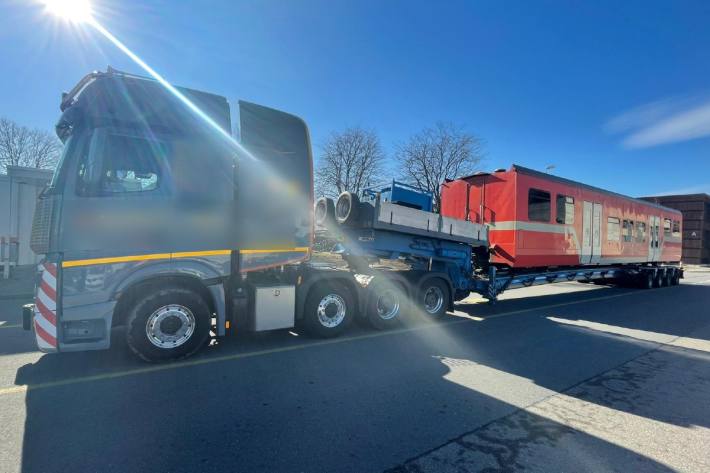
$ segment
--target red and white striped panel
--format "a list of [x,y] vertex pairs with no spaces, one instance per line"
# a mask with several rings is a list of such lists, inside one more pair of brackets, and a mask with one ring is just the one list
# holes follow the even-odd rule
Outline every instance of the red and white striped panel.
[[57,281],[57,265],[53,263],[45,263],[41,264],[41,281],[36,292],[34,316],[34,327],[38,348],[42,351],[49,352],[57,350],[57,323],[56,319]]

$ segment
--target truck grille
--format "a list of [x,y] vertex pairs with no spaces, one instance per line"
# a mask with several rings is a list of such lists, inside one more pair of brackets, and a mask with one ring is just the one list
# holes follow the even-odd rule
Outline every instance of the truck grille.
[[50,228],[52,217],[54,199],[50,198],[38,198],[36,203],[30,240],[30,248],[37,254],[46,254],[49,250]]

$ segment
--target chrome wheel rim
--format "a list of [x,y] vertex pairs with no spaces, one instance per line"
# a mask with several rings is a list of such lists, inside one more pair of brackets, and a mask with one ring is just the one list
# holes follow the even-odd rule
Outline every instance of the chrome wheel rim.
[[424,295],[424,308],[427,313],[431,314],[435,314],[439,312],[443,306],[444,300],[443,292],[440,287],[434,286],[430,286],[427,290]]
[[172,304],[161,307],[152,313],[148,318],[146,324],[146,334],[149,341],[155,346],[162,349],[169,349],[179,347],[188,341],[194,333],[196,324],[195,318],[193,314],[187,307],[176,304]]
[[376,308],[378,317],[384,320],[390,320],[397,316],[400,309],[399,299],[394,290],[386,290],[379,294],[376,301]]
[[329,294],[321,299],[317,309],[318,322],[325,327],[330,328],[336,327],[342,323],[346,314],[346,304],[344,300],[340,295],[334,294]]

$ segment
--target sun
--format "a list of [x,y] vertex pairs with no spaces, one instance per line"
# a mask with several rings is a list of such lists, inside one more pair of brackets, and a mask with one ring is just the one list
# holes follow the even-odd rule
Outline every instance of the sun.
[[44,4],[46,12],[56,16],[64,20],[76,23],[88,22],[93,19],[91,5],[89,0],[43,0],[40,2]]

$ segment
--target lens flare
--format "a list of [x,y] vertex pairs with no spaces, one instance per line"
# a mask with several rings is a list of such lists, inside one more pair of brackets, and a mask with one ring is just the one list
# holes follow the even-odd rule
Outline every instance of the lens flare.
[[90,2],[87,0],[42,0],[46,12],[67,21],[74,23],[83,23],[88,22],[93,18],[93,14]]

